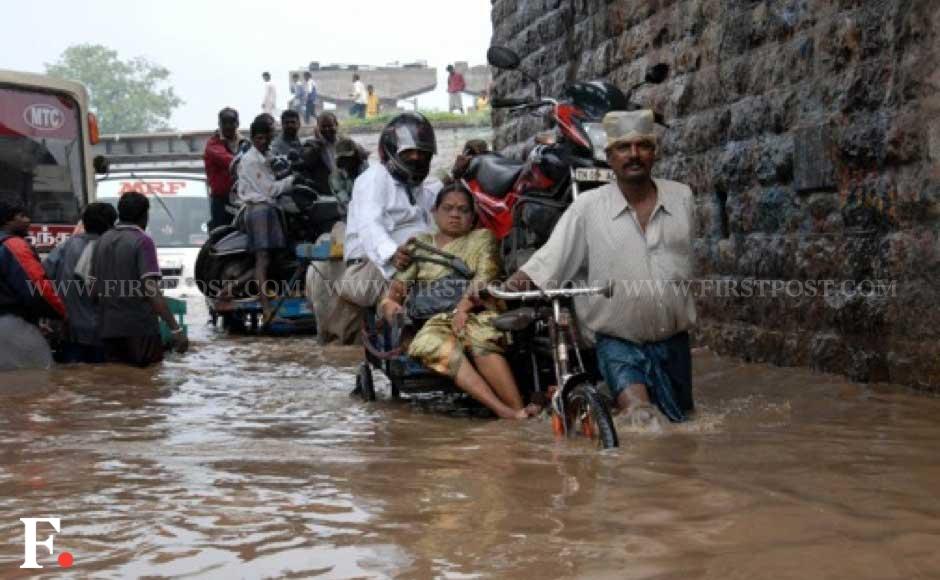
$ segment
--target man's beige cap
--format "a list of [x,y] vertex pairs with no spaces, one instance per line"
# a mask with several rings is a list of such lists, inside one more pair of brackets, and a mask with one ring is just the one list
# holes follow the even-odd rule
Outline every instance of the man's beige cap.
[[655,119],[653,111],[648,109],[632,111],[613,111],[606,114],[602,122],[607,135],[607,149],[620,142],[630,142],[642,140],[649,140],[656,144]]

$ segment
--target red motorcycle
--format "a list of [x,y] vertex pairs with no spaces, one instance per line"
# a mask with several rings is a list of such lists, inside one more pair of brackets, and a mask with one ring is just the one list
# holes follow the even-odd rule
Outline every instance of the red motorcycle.
[[[507,108],[513,113],[534,113],[546,117],[554,132],[550,138],[542,138],[532,147],[525,161],[518,161],[493,153],[478,155],[470,162],[463,181],[474,196],[480,222],[502,241],[502,255],[505,272],[514,272],[547,240],[557,220],[570,203],[583,191],[614,180],[606,160],[605,148],[607,139],[601,120],[608,111],[638,109],[629,99],[634,90],[647,83],[660,84],[670,72],[667,64],[657,64],[648,70],[644,81],[634,86],[625,94],[616,86],[604,81],[576,82],[565,87],[563,100],[542,97],[539,82],[524,71],[520,71],[535,87],[535,99],[497,98],[490,103],[493,108]],[[508,70],[519,70],[520,57],[508,48],[493,46],[486,52],[489,65]]]

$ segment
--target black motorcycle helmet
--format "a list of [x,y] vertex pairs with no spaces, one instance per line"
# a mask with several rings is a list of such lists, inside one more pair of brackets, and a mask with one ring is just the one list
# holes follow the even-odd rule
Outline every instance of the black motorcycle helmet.
[[592,81],[590,82],[577,82],[567,85],[564,89],[565,96],[592,120],[600,120],[608,111],[629,110],[629,104],[626,96],[617,86],[605,81]]
[[[437,153],[435,133],[429,121],[421,113],[405,112],[392,119],[382,131],[379,141],[379,151],[388,170],[394,178],[405,185],[418,186],[426,179],[430,171],[430,158]],[[400,154],[408,150],[417,150],[429,153],[426,160],[405,161]]]

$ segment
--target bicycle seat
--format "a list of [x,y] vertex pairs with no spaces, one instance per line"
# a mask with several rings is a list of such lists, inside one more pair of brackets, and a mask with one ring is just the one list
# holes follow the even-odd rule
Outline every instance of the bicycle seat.
[[506,332],[513,331],[520,331],[529,327],[537,318],[536,310],[532,307],[523,307],[516,309],[510,310],[502,314],[493,320],[493,324],[496,329]]
[[472,159],[467,170],[467,178],[476,179],[480,184],[484,192],[495,197],[503,197],[511,190],[525,164],[496,154],[481,154]]

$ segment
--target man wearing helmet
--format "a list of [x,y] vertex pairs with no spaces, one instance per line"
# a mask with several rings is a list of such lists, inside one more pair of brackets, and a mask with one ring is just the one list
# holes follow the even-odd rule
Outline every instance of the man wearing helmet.
[[347,268],[340,294],[345,299],[359,306],[368,307],[376,304],[396,268],[404,268],[411,260],[404,246],[409,239],[430,229],[430,214],[436,195],[443,185],[436,179],[428,179],[431,159],[437,151],[433,128],[423,115],[408,112],[397,116],[384,128],[379,141],[379,153],[381,164],[372,166],[356,179],[349,208],[344,251]]

